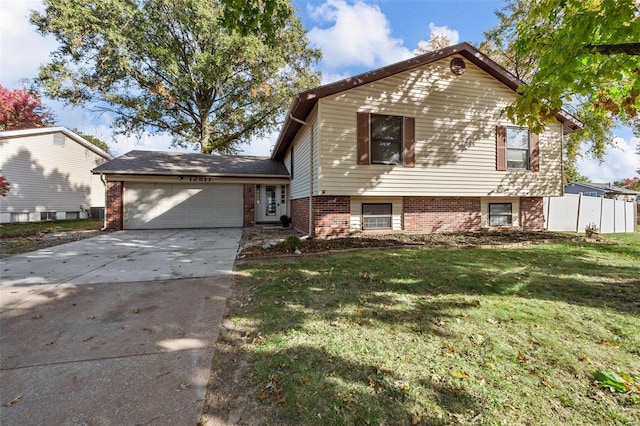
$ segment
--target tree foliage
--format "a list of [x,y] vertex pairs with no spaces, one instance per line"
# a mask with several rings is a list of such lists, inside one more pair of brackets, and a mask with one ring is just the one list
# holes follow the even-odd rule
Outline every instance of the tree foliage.
[[231,0],[45,0],[45,12],[32,12],[31,19],[42,35],[53,35],[60,44],[49,63],[41,67],[38,81],[49,95],[75,105],[81,105],[113,114],[115,134],[135,135],[144,132],[170,134],[175,145],[195,147],[203,153],[234,153],[239,144],[272,131],[294,94],[318,84],[318,74],[311,70],[320,53],[308,48],[304,28],[293,14],[290,0],[262,0],[250,2]]
[[16,130],[20,129],[42,127],[52,124],[51,115],[42,105],[41,98],[36,94],[26,90],[18,89],[11,90],[0,85],[0,130]]
[[109,145],[104,141],[96,137],[82,132],[77,129],[73,129],[73,132],[77,134],[92,144],[109,154],[112,154]]
[[11,183],[4,177],[0,174],[0,196],[4,197],[5,196],[6,196],[9,191],[11,187]]
[[631,190],[640,192],[640,177],[636,177],[632,178],[626,178],[620,181],[618,181],[614,182],[614,185],[626,188]]
[[622,123],[639,129],[638,112],[640,105],[640,57],[634,55],[633,45],[640,39],[640,24],[637,5],[631,0],[610,1],[604,0],[511,0],[506,7],[496,13],[499,19],[497,26],[486,33],[481,49],[525,83],[516,102],[507,108],[506,113],[513,122],[537,130],[555,118],[556,114],[564,108],[577,118],[583,125],[583,129],[569,135],[565,141],[565,177],[581,178],[574,167],[580,152],[580,147],[586,145],[586,153],[602,161],[606,147],[612,143],[614,127]]
[[640,39],[640,11],[636,0],[539,0],[526,3],[516,0],[511,3],[518,6],[517,20],[512,24],[515,36],[513,43],[514,52],[520,58],[531,58],[535,66],[529,82],[521,91],[521,97],[506,111],[514,120],[534,128],[554,119],[555,115],[564,105],[569,104],[577,97],[585,97],[594,111],[601,114],[609,114],[622,119],[637,117],[640,106],[640,56],[635,55],[631,49],[611,49],[615,46],[634,46]]

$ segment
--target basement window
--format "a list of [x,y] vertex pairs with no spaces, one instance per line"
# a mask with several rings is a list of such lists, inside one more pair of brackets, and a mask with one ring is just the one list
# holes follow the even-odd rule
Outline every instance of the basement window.
[[512,225],[512,203],[489,203],[489,226],[508,226]]
[[363,230],[382,229],[392,229],[392,203],[362,203],[362,226]]

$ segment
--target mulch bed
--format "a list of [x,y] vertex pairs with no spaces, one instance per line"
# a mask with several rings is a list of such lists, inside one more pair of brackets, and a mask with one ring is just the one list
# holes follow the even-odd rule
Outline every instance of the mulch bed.
[[[361,249],[413,247],[472,247],[521,245],[541,243],[556,243],[585,240],[584,238],[574,235],[562,233],[542,231],[511,231],[489,231],[458,233],[428,234],[398,234],[355,236],[329,239],[303,239],[298,247],[299,251],[304,254]],[[245,230],[241,242],[241,249],[238,255],[238,259],[268,257],[292,254],[290,249],[281,242],[290,234],[301,236],[293,231],[275,231],[271,233],[259,230]],[[280,244],[266,249],[262,247],[263,243],[268,241],[276,242]]]

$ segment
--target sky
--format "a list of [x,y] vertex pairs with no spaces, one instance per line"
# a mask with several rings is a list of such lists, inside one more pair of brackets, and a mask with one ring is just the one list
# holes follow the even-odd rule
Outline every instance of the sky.
[[[322,83],[328,83],[412,57],[419,46],[429,40],[433,34],[444,35],[454,44],[465,41],[477,46],[483,39],[483,33],[498,23],[494,12],[504,7],[505,1],[483,0],[293,0],[298,15],[307,29],[311,45],[322,50],[323,57],[317,67],[322,73]],[[0,0],[0,84],[11,89],[25,87],[24,81],[36,77],[39,66],[48,62],[49,54],[57,47],[54,39],[40,36],[28,20],[29,10],[44,8],[40,0]],[[95,136],[107,142],[116,156],[134,149],[151,150],[184,150],[170,147],[170,138],[166,136],[145,136],[141,138],[112,137],[108,118],[79,108],[72,109],[45,97],[43,104],[53,111],[57,124]],[[634,137],[629,129],[619,129],[616,133],[615,146],[606,149],[603,164],[586,156],[578,161],[578,171],[594,182],[610,182],[637,175],[636,169],[640,168],[640,156],[635,153],[639,139]],[[277,132],[267,137],[242,146],[241,154],[268,156],[278,136]]]

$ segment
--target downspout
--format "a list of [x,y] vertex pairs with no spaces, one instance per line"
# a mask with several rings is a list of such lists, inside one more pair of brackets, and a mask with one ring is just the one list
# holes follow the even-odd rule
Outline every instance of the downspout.
[[[308,237],[313,237],[314,232],[313,227],[313,205],[312,201],[313,191],[313,158],[314,136],[314,128],[315,127],[311,126],[310,131],[310,152],[309,185],[308,218]],[[309,123],[306,122],[295,117],[289,112],[289,118],[293,121],[298,123],[304,126],[309,126]]]
[[105,231],[107,228],[107,208],[108,198],[107,189],[106,178],[105,178],[103,173],[100,173],[100,179],[105,189],[105,209],[103,221],[103,226],[100,231]]

